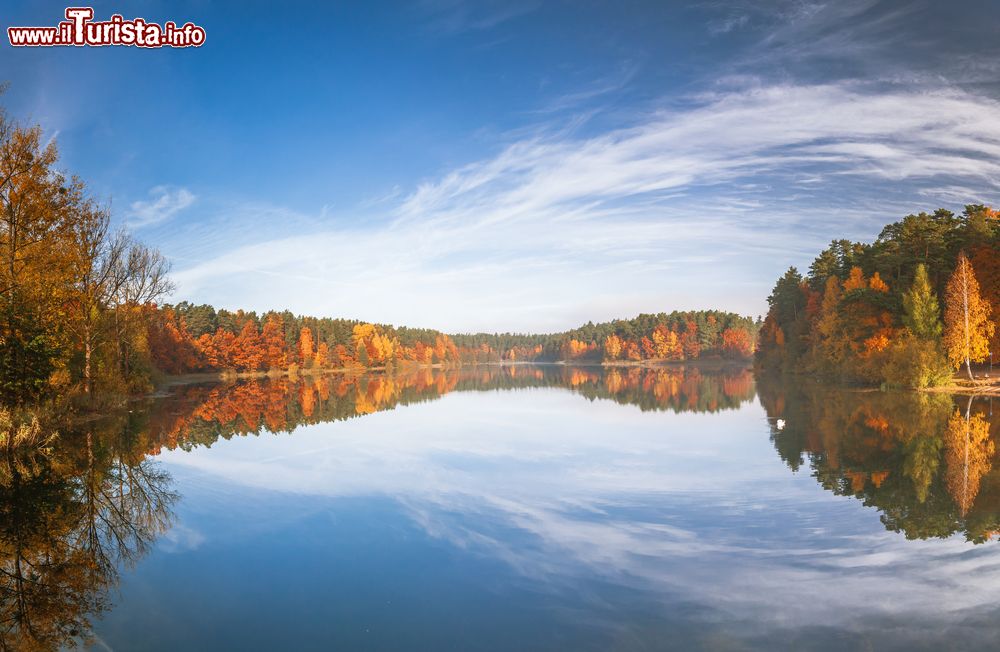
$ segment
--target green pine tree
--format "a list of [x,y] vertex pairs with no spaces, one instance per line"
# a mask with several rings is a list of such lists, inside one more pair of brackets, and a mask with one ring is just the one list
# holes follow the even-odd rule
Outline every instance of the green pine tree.
[[936,295],[931,288],[925,264],[921,264],[917,266],[913,283],[909,291],[904,294],[903,299],[904,314],[903,319],[904,324],[915,337],[925,340],[931,340],[940,337],[942,333],[942,324],[940,318],[940,306]]

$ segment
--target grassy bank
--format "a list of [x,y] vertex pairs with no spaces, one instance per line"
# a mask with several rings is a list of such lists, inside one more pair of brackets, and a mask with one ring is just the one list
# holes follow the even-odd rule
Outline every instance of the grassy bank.
[[942,385],[922,390],[928,392],[971,395],[1000,396],[1000,372],[991,377],[978,376],[973,380],[969,380],[967,376],[956,374],[949,383]]

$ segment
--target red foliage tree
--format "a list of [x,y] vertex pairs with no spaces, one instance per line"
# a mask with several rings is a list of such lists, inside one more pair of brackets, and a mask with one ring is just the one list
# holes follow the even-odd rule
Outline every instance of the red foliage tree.
[[742,328],[728,328],[722,332],[722,338],[721,351],[725,357],[746,359],[752,356],[754,351],[754,347],[753,340],[749,332]]

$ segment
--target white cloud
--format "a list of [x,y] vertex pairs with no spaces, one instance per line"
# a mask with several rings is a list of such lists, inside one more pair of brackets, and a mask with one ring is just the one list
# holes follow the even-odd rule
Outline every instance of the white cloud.
[[141,228],[162,222],[167,220],[177,213],[192,205],[197,197],[185,188],[172,188],[160,185],[152,188],[148,194],[154,198],[147,200],[137,200],[131,204],[127,223],[133,228]]
[[416,7],[428,17],[428,26],[433,32],[450,35],[472,32],[489,31],[509,21],[530,13],[536,9],[535,2],[516,2],[509,0],[502,2],[468,2],[464,0],[422,0]]
[[[926,196],[953,201],[955,187],[978,188],[977,201],[996,196],[1000,177],[1000,103],[959,90],[914,91],[839,84],[749,86],[697,96],[685,105],[634,120],[634,125],[585,138],[564,133],[518,140],[493,156],[431,179],[383,210],[384,218],[354,229],[331,229],[319,223],[306,234],[244,245],[178,271],[179,296],[235,307],[262,309],[287,307],[301,313],[348,316],[457,330],[559,330],[593,307],[592,319],[601,319],[647,311],[719,306],[759,315],[773,278],[789,264],[807,265],[817,248],[835,237],[872,238],[884,223],[914,210],[931,209]],[[155,203],[162,210],[184,203],[165,193]]]
[[750,21],[750,14],[729,15],[724,19],[710,22],[708,26],[709,33],[715,36],[729,34],[730,32],[737,31],[745,27]]

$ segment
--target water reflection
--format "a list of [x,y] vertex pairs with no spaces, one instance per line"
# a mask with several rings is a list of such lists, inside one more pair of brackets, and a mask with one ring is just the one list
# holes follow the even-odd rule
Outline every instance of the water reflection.
[[909,539],[945,538],[959,531],[972,542],[984,542],[1000,531],[1000,468],[997,464],[995,441],[1000,432],[1000,420],[992,417],[992,398],[955,397],[939,394],[845,391],[810,383],[787,383],[770,377],[758,380],[759,396],[771,422],[771,438],[780,457],[795,471],[807,462],[820,485],[836,494],[855,497],[878,510],[887,529],[904,533]]
[[150,404],[152,426],[149,452],[158,453],[161,447],[188,449],[237,435],[290,432],[298,426],[343,420],[424,401],[435,400],[451,392],[505,390],[547,387],[568,388],[591,400],[605,399],[647,410],[668,410],[676,412],[712,412],[733,409],[755,398],[753,376],[746,368],[734,367],[706,373],[697,367],[618,368],[517,365],[422,370],[408,374],[325,375],[179,387],[168,398]]
[[604,399],[636,405],[643,410],[712,411],[734,408],[754,398],[752,376],[743,368],[705,375],[698,368],[620,369],[509,366],[456,369],[429,369],[406,375],[338,375],[175,387],[167,396],[145,402],[128,414],[94,421],[61,432],[55,445],[45,451],[5,456],[0,469],[0,649],[60,649],[91,643],[91,624],[112,606],[110,597],[123,569],[130,569],[173,524],[172,508],[178,497],[167,474],[154,459],[164,448],[189,450],[235,436],[294,431],[298,426],[358,417],[412,403],[437,399],[450,392],[504,390],[544,387],[567,387],[591,400]]
[[92,619],[108,609],[108,592],[117,584],[120,569],[132,567],[148,550],[155,538],[171,527],[171,506],[176,501],[168,475],[147,457],[130,432],[129,419],[121,418],[92,423],[76,432],[64,433],[51,449],[4,456],[0,464],[0,648],[7,650],[59,649],[88,641]]
[[[96,617],[100,636],[125,649],[155,632],[157,649],[236,647],[434,649],[463,646],[448,634],[456,619],[480,624],[467,632],[488,649],[521,649],[528,639],[539,649],[658,649],[667,636],[680,648],[813,648],[810,631],[836,632],[827,648],[897,645],[933,641],[932,633],[970,615],[993,619],[993,548],[963,541],[983,542],[1000,528],[1000,467],[995,459],[997,426],[988,401],[935,395],[852,392],[753,377],[744,369],[518,366],[427,370],[405,375],[337,375],[175,387],[167,396],[133,406],[134,413],[65,431],[53,453],[5,460],[0,475],[0,649],[59,649],[86,638]],[[124,584],[127,602],[108,612],[121,569],[131,567],[172,526],[170,537],[189,536],[192,545],[160,546]],[[352,626],[361,617],[382,622],[381,638]],[[909,542],[894,532],[921,539],[962,534],[948,541]],[[439,404],[392,412],[392,408],[445,398]],[[428,623],[416,639],[405,623]],[[493,624],[501,630],[492,638],[479,636]]]

